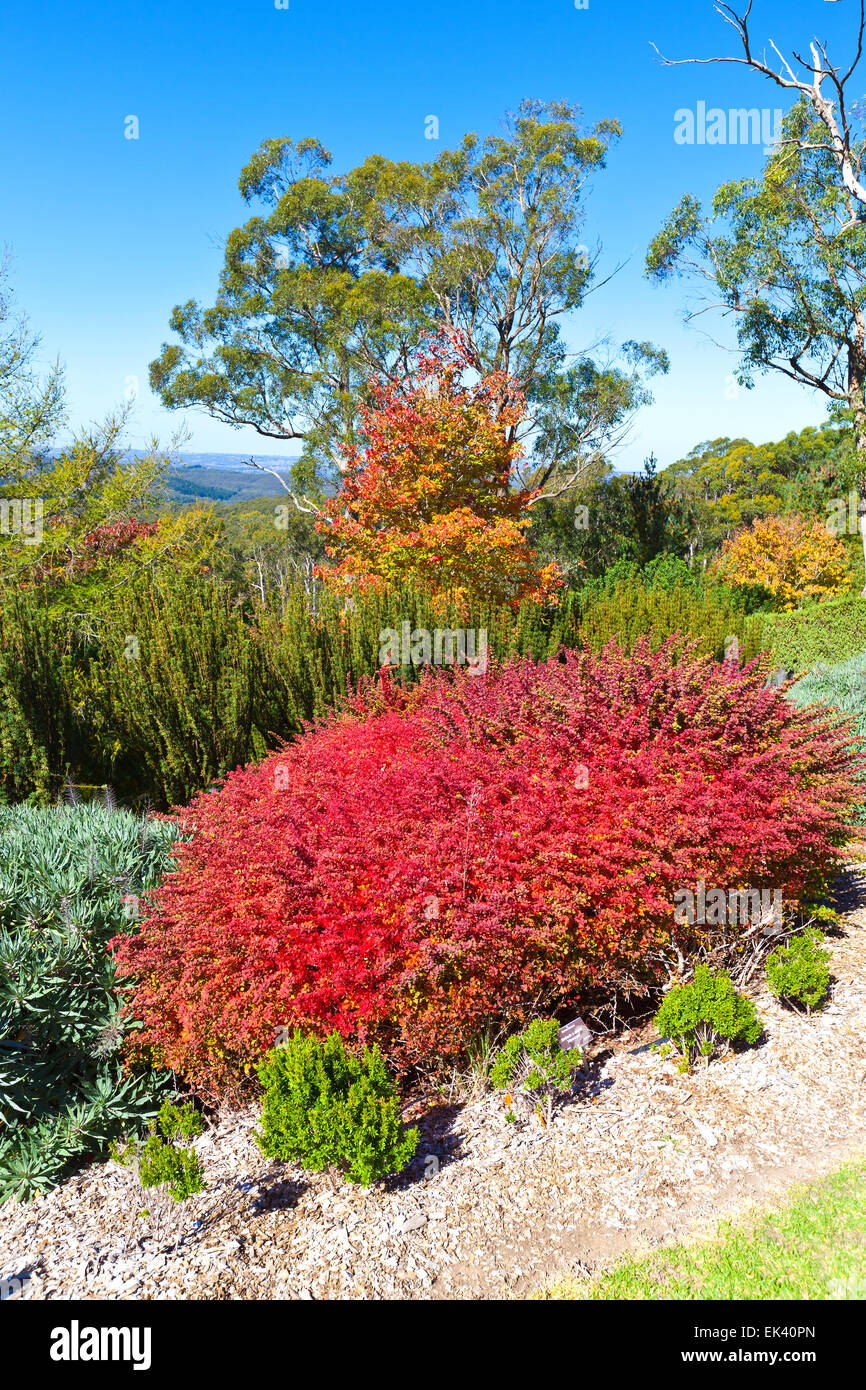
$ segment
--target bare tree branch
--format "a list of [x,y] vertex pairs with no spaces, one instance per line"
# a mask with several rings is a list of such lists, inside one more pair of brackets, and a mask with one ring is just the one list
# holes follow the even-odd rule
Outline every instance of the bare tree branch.
[[[845,87],[862,57],[864,34],[866,27],[866,0],[859,0],[860,12],[855,56],[843,76],[830,62],[824,45],[814,39],[810,45],[811,65],[794,52],[793,59],[810,77],[799,76],[774,42],[770,44],[781,65],[781,72],[753,54],[748,27],[752,4],[750,0],[744,14],[739,14],[727,4],[717,3],[713,8],[737,33],[743,48],[744,57],[720,56],[703,59],[670,59],[662,55],[655,43],[651,44],[664,66],[727,63],[748,67],[785,89],[796,91],[807,97],[830,137],[829,149],[838,164],[844,186],[854,200],[866,207],[866,187],[858,177],[859,161],[852,155],[852,135],[845,103]],[[835,99],[828,98],[823,89],[826,82],[835,89]],[[847,230],[859,220],[854,213],[842,230]]]
[[326,514],[307,497],[299,498],[286,481],[277,471],[263,465],[251,457],[245,462],[250,466],[275,478],[291,498],[298,511],[307,514],[314,514],[323,520],[330,521]]

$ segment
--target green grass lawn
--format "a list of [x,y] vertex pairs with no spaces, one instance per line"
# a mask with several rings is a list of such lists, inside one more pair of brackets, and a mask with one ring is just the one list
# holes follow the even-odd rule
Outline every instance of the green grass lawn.
[[710,1241],[664,1248],[646,1257],[624,1259],[599,1277],[559,1285],[540,1297],[559,1299],[619,1300],[685,1300],[866,1299],[866,1160],[847,1165],[821,1183],[795,1189],[787,1203],[747,1219],[723,1222]]

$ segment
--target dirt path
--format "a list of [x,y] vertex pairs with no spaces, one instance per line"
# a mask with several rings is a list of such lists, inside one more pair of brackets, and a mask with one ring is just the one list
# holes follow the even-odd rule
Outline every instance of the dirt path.
[[251,1139],[254,1112],[233,1113],[199,1141],[210,1188],[177,1211],[175,1230],[154,1239],[145,1220],[135,1220],[136,1197],[130,1173],[112,1163],[95,1165],[28,1207],[0,1207],[0,1279],[15,1280],[13,1297],[390,1298],[504,1297],[525,1294],[575,1270],[589,1270],[616,1255],[713,1226],[720,1216],[769,1199],[792,1183],[811,1179],[866,1151],[866,881],[862,864],[849,876],[844,930],[832,939],[833,1001],[810,1021],[784,1010],[763,991],[756,998],[764,1013],[765,1039],[760,1046],[685,1077],[650,1049],[651,1029],[596,1052],[582,1095],[560,1112],[550,1130],[506,1124],[501,1099],[490,1096],[470,1107],[443,1107],[425,1117],[417,1159],[407,1176],[383,1190],[332,1189],[327,1179],[264,1160]]

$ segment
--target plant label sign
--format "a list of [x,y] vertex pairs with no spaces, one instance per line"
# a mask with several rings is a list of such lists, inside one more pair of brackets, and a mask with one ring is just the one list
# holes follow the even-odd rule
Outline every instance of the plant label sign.
[[567,1024],[559,1030],[558,1039],[561,1049],[566,1052],[577,1048],[584,1049],[593,1041],[593,1034],[579,1016]]

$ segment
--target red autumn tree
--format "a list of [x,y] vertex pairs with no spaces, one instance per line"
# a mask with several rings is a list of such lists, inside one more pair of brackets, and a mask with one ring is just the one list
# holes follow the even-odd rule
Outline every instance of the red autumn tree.
[[419,579],[441,592],[448,590],[495,602],[516,602],[527,596],[544,602],[562,583],[556,565],[541,566],[525,539],[531,493],[511,487],[511,469],[522,450],[514,435],[525,408],[524,398],[503,372],[486,375],[466,386],[465,374],[475,363],[459,336],[443,333],[418,352],[408,387],[376,379],[371,386],[373,403],[360,412],[366,447],[348,447],[343,488],[316,525],[328,534],[327,553],[336,564],[323,573],[327,583],[343,586],[401,579]]

